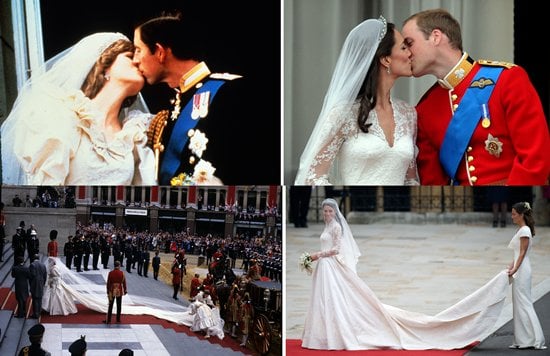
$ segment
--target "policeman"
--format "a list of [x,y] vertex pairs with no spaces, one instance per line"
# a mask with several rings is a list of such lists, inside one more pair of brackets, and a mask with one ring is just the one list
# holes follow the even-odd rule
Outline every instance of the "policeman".
[[42,355],[51,356],[51,353],[43,349],[42,349],[41,345],[43,337],[45,330],[45,328],[41,323],[33,325],[28,331],[28,334],[31,345],[25,346],[21,349],[18,355],[21,356],[38,355]]
[[83,356],[86,354],[87,348],[87,344],[85,340],[85,336],[81,336],[81,337],[72,343],[69,347],[69,351],[71,355],[72,356]]

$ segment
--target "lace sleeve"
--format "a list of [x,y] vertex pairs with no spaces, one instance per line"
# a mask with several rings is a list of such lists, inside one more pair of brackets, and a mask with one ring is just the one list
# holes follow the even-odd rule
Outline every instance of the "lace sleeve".
[[416,146],[417,128],[417,114],[415,108],[410,105],[402,100],[398,100],[398,115],[402,117],[404,121],[403,127],[404,127],[406,135],[412,136],[414,147],[414,154],[407,171],[405,176],[404,185],[409,186],[416,186],[420,184],[416,162],[416,158],[418,154],[418,147]]
[[306,157],[302,163],[300,169],[305,171],[305,185],[330,185],[336,183],[330,181],[330,171],[341,147],[347,137],[356,132],[356,126],[354,123],[352,111],[344,106],[340,106],[332,110],[328,114],[328,118],[322,121],[323,123],[319,130],[319,134],[311,137],[309,143],[310,147],[305,150],[311,151],[311,157]]
[[330,229],[330,234],[332,238],[332,245],[331,249],[323,251],[318,252],[317,255],[319,258],[324,257],[328,257],[336,255],[340,253],[340,250],[342,238],[342,229],[340,225],[338,224],[333,224]]

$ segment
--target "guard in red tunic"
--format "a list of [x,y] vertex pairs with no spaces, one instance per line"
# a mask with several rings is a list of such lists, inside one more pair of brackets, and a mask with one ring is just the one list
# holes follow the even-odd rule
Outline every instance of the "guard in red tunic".
[[56,241],[58,233],[58,231],[56,230],[51,230],[50,233],[50,241],[47,246],[47,250],[48,256],[53,257],[57,257],[58,255],[58,242]]
[[418,150],[417,162],[421,185],[543,185],[547,183],[550,172],[550,157],[547,153],[550,146],[550,137],[547,122],[540,99],[525,70],[521,67],[510,63],[484,60],[474,60],[463,50],[459,24],[446,10],[434,9],[415,14],[405,21],[402,32],[411,52],[412,68],[415,77],[431,74],[437,77],[438,81],[417,104],[418,124],[417,142]]
[[115,299],[117,304],[116,321],[120,324],[121,318],[122,296],[127,294],[127,286],[125,277],[124,273],[120,268],[120,261],[115,261],[113,270],[109,272],[107,280],[107,290],[108,298],[109,302],[108,307],[107,319],[102,322],[109,324],[111,320],[113,306]]

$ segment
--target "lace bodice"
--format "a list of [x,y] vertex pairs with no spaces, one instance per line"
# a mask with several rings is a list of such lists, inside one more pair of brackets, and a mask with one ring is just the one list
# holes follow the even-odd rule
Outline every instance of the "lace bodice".
[[319,257],[327,257],[339,254],[342,240],[342,229],[340,225],[334,219],[328,223],[323,231],[320,236],[321,244],[321,250],[318,254]]
[[[362,132],[357,124],[358,102],[346,109],[339,107],[333,110],[330,114],[331,127],[325,128],[336,132],[326,135],[327,139],[319,150],[310,166],[308,167],[306,184],[324,185],[331,184],[356,185],[418,185],[417,171],[415,162],[417,151],[415,143],[416,139],[416,112],[414,108],[402,100],[392,98],[392,106],[394,114],[395,128],[392,147],[381,128],[375,109],[370,111],[367,122],[372,124],[368,133]],[[331,169],[335,169],[337,178],[329,178]]]
[[[18,159],[27,175],[27,183],[33,185],[146,185],[155,184],[155,163],[153,151],[146,146],[147,137],[146,130],[152,115],[137,111],[130,112],[124,120],[121,130],[108,140],[103,132],[104,117],[91,101],[79,90],[52,101],[45,103],[46,107],[43,115],[32,115],[17,132],[19,137],[16,141],[20,143],[15,150]],[[45,114],[56,118],[57,124],[52,128],[42,122]]]

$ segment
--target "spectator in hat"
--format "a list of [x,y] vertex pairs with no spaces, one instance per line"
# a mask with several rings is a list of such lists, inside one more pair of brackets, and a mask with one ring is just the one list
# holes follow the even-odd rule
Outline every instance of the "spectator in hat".
[[34,325],[27,331],[31,345],[24,346],[17,355],[20,356],[50,356],[51,353],[43,349],[42,349],[41,345],[43,337],[45,331],[45,327],[40,323]]
[[51,230],[50,233],[50,241],[48,244],[47,248],[47,252],[49,257],[57,257],[58,255],[58,243],[56,239],[58,234],[57,230]]
[[87,344],[85,340],[85,336],[81,336],[81,337],[73,342],[69,347],[69,351],[71,355],[72,356],[82,356],[86,355],[87,348]]

